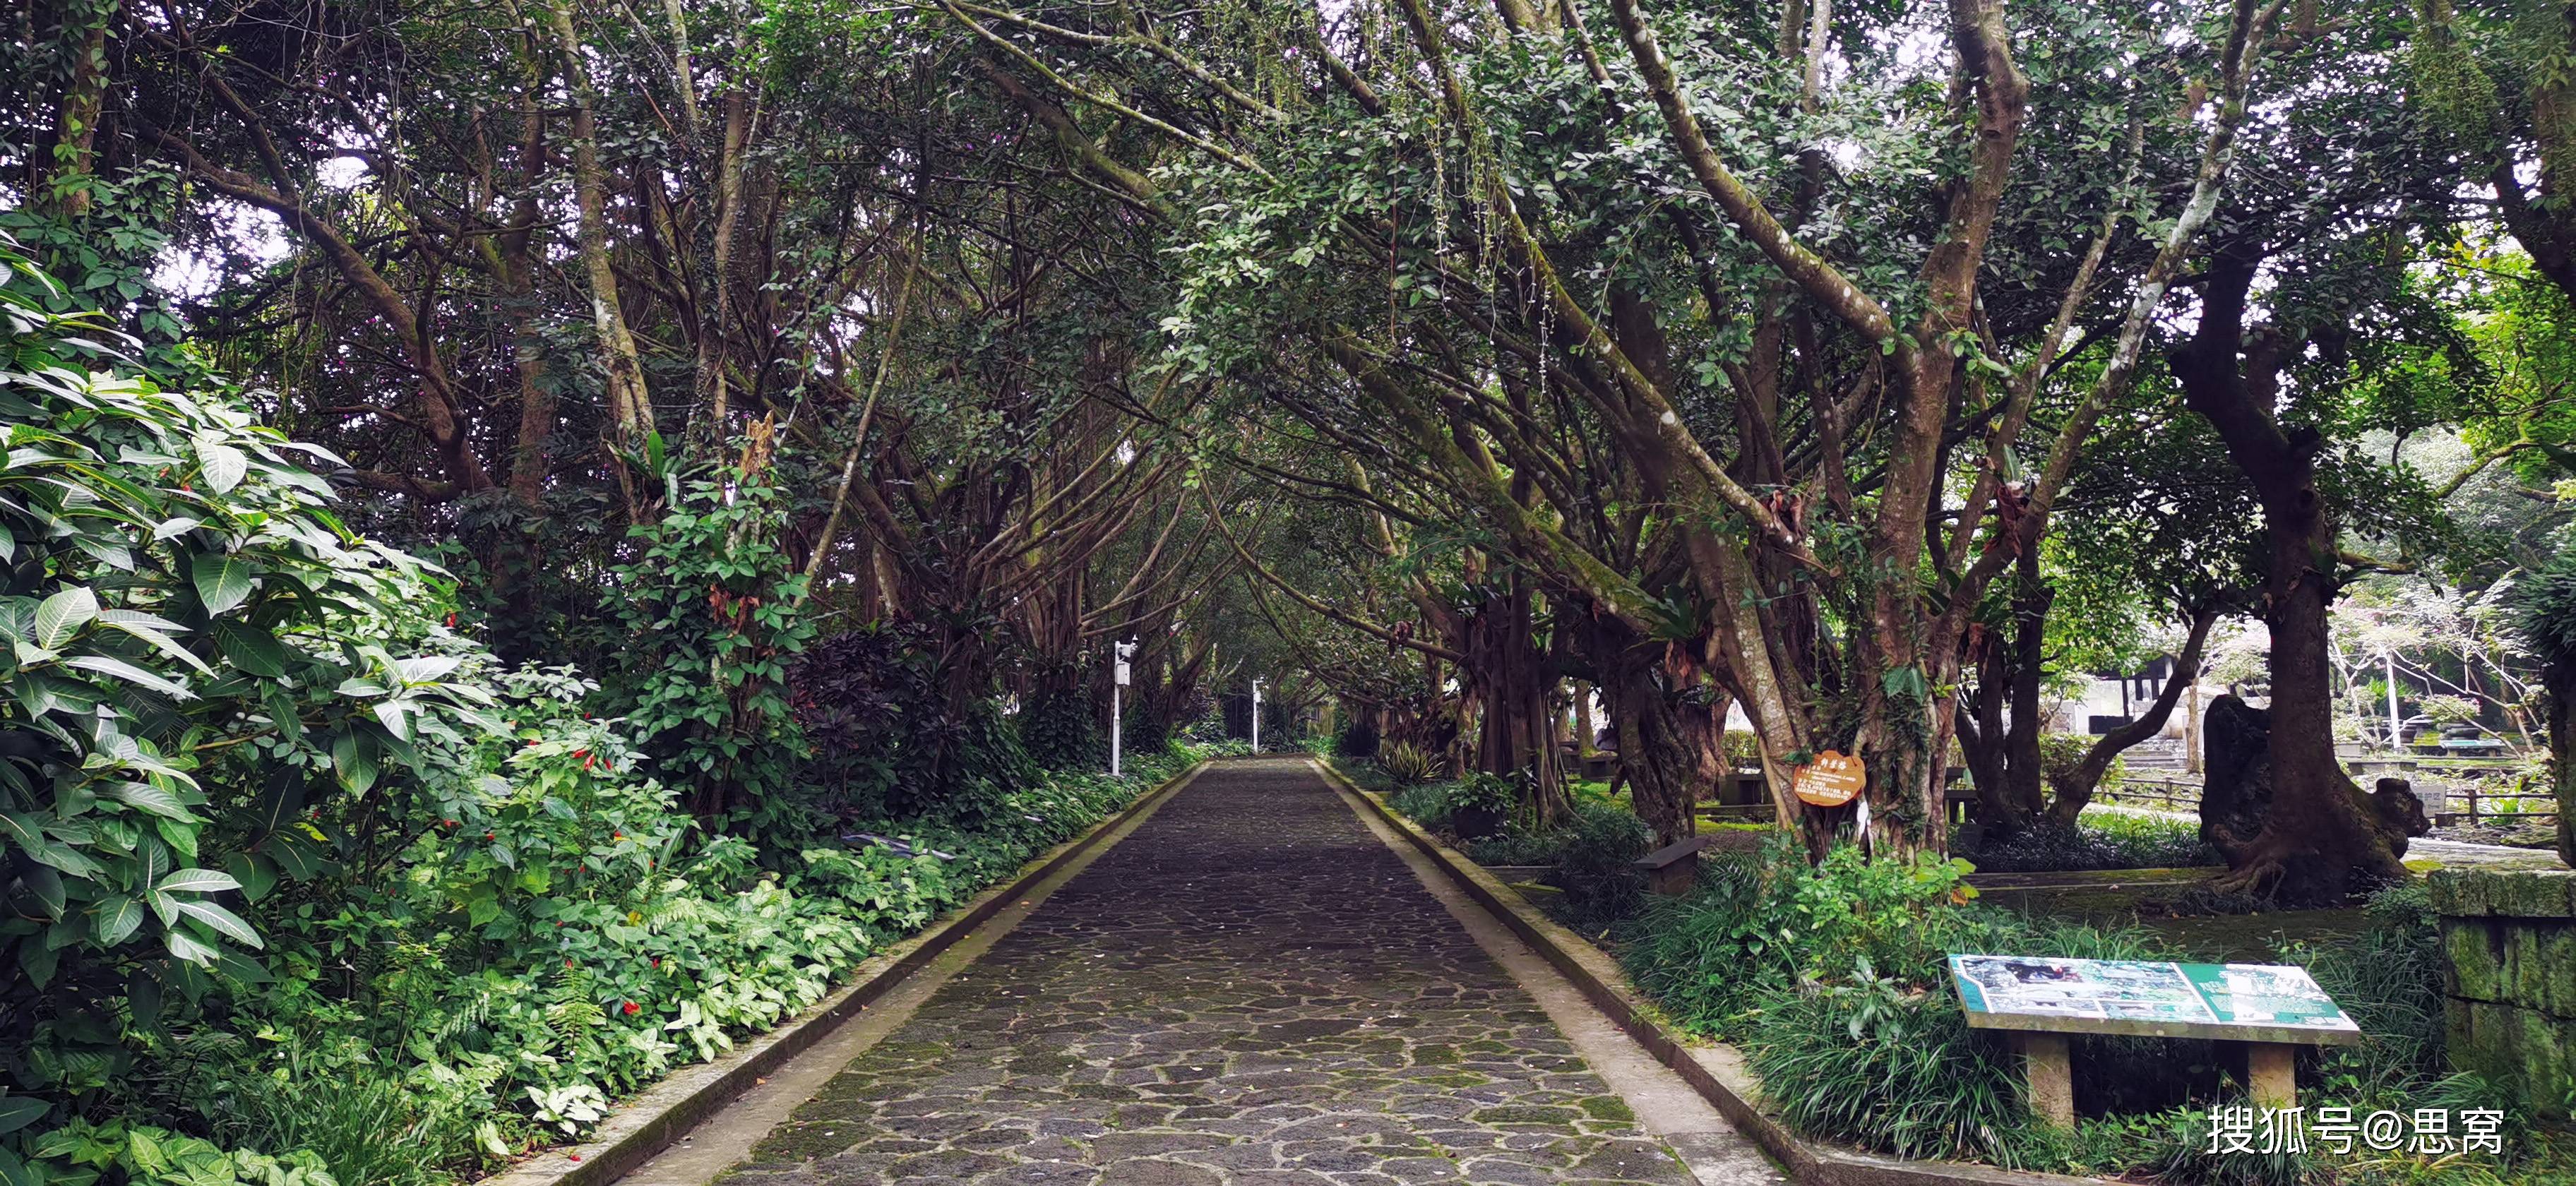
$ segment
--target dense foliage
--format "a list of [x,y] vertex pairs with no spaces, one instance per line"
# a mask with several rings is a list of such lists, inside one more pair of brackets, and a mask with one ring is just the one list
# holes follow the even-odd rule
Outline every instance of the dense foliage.
[[[331,512],[334,494],[303,462],[332,459],[253,424],[235,392],[172,389],[122,360],[114,328],[48,308],[64,294],[13,252],[0,414],[10,425],[0,498],[10,698],[0,702],[7,953],[0,989],[11,1091],[0,1095],[0,1177],[10,1182],[247,1183],[298,1186],[432,1180],[595,1125],[613,1100],[806,1009],[861,959],[1124,803],[1187,759],[1179,748],[1133,756],[1127,778],[1039,770],[1017,756],[980,760],[977,793],[954,800],[897,798],[891,770],[866,794],[807,796],[785,665],[802,644],[795,577],[780,577],[755,538],[765,494],[705,482],[647,534],[631,611],[655,661],[627,718],[595,716],[603,691],[569,668],[509,667],[454,629],[449,588],[434,566],[350,533]],[[867,703],[839,696],[806,724],[836,743],[853,724],[883,730]],[[890,840],[852,846],[841,827]]]

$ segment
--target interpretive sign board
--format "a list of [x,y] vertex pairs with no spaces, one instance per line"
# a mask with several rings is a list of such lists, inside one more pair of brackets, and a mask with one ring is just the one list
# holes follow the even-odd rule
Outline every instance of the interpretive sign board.
[[1951,953],[1948,966],[1971,1027],[2066,1033],[2091,1033],[2321,1045],[2358,1043],[2361,1031],[2302,968],[2287,965],[2205,964]]
[[1795,768],[1793,776],[1792,792],[1804,802],[1817,807],[1835,807],[1850,802],[1860,794],[1866,783],[1866,767],[1862,759],[1832,751],[1824,751],[1809,764]]

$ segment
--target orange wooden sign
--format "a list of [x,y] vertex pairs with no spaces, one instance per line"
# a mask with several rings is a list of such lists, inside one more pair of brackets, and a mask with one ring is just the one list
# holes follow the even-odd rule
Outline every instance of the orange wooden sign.
[[1793,791],[1802,802],[1819,807],[1834,807],[1850,802],[1860,794],[1866,781],[1866,767],[1861,758],[1826,750],[1808,764],[1797,768],[1793,780]]

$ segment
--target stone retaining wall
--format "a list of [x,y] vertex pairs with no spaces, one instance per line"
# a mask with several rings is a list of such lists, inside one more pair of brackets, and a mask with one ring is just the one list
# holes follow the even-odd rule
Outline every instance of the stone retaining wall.
[[2519,1079],[2540,1101],[2562,1100],[2566,1083],[2576,1082],[2576,870],[2440,871],[2431,874],[2430,895],[2438,915],[2447,964],[2444,983],[2448,1055],[2454,1067],[2499,1079]]

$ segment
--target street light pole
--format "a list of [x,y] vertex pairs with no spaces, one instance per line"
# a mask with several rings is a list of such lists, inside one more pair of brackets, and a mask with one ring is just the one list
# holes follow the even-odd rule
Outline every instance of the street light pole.
[[1110,773],[1114,778],[1121,775],[1121,758],[1123,713],[1121,706],[1121,690],[1130,683],[1130,660],[1137,646],[1135,642],[1113,642],[1113,668],[1112,707],[1110,726]]
[[2384,671],[2388,685],[2389,741],[2392,750],[2404,752],[2401,730],[2399,690],[2394,671],[2393,650],[2384,652]]
[[1260,739],[1260,705],[1263,680],[1256,676],[1252,681],[1252,710],[1251,741],[1253,754],[1257,755],[1261,752]]

